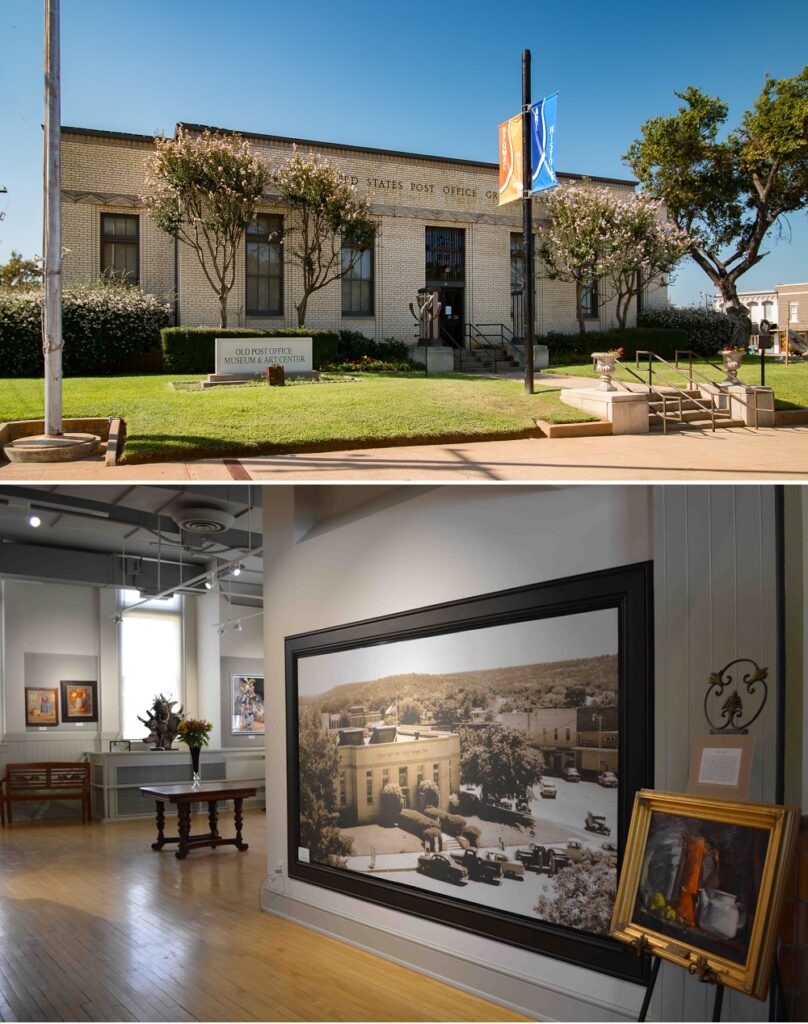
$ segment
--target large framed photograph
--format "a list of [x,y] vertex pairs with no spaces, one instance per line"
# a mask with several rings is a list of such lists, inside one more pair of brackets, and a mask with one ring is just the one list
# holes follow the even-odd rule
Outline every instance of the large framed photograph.
[[62,718],[63,722],[88,722],[97,723],[99,718],[96,681],[70,681],[62,680],[60,684],[61,692]]
[[231,736],[265,735],[264,686],[264,677],[255,675],[233,674],[231,680],[231,701],[232,713]]
[[652,780],[652,565],[643,563],[480,596],[286,638],[289,811],[289,876],[638,982],[644,977],[645,965],[609,934],[616,884],[634,793]]
[[625,942],[680,965],[705,980],[713,980],[761,1000],[767,996],[784,891],[796,839],[799,813],[796,808],[755,804],[649,791],[637,794],[613,918],[613,935]]
[[58,726],[59,722],[58,711],[58,695],[57,688],[25,687],[25,721],[26,727],[39,727]]

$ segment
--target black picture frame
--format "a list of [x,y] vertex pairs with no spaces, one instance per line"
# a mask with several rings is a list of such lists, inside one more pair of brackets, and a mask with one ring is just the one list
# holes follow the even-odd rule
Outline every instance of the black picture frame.
[[299,859],[299,762],[298,665],[301,658],[480,628],[563,616],[611,608],[618,610],[619,735],[618,843],[618,871],[626,841],[635,792],[653,785],[653,563],[649,561],[496,592],[292,636],[285,638],[288,811],[288,874],[292,878],[484,936],[632,982],[643,983],[648,979],[648,964],[614,939],[536,920],[332,866]]
[[[84,722],[95,723],[99,722],[98,690],[97,681],[61,680],[60,685],[62,720],[63,724]],[[78,713],[71,701],[70,688],[80,688],[89,690],[91,694],[91,708],[88,714]]]

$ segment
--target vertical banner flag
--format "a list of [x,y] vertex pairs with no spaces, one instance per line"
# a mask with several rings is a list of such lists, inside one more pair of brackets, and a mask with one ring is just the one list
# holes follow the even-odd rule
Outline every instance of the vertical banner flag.
[[499,126],[499,184],[498,205],[502,205],[522,198],[523,179],[522,114],[513,117]]
[[[558,183],[555,170],[556,164],[556,142],[557,92],[542,99],[531,106],[531,163],[532,177],[531,192],[536,193],[555,187]],[[500,178],[502,173],[500,164]]]

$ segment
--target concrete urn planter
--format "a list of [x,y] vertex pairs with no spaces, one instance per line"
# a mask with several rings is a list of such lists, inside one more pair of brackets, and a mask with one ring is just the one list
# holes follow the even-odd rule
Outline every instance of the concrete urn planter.
[[603,352],[590,354],[595,366],[595,370],[600,375],[601,382],[599,390],[610,392],[617,390],[612,381],[612,377],[615,369],[615,365],[618,357],[616,353]]
[[722,351],[722,358],[725,371],[727,375],[725,379],[722,383],[729,384],[737,384],[739,383],[737,374],[741,366],[745,350]]

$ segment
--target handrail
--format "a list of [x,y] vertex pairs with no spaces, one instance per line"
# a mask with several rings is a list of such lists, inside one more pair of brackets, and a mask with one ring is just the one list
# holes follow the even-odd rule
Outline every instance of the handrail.
[[[711,380],[698,370],[693,369],[693,358],[695,354],[690,350],[676,350],[675,354],[676,364],[672,364],[657,354],[648,350],[637,350],[635,354],[636,361],[635,365],[639,368],[639,360],[641,355],[649,356],[649,382],[652,376],[652,359],[657,360],[676,372],[681,376],[685,376],[684,371],[678,368],[678,355],[687,354],[689,358],[688,380],[692,387],[694,374],[701,379],[698,385],[707,389],[716,389],[708,392],[714,398],[716,394],[722,397],[727,397],[717,382]],[[738,395],[734,394],[729,397],[730,402],[735,401],[739,402],[744,408],[753,413],[755,430],[759,429],[759,391],[753,388],[754,406]],[[727,372],[709,359],[704,359],[708,364],[721,372]]]
[[[493,347],[490,338],[497,338],[499,342],[499,347],[510,350],[512,354],[516,356],[518,362],[522,363],[524,358],[523,354],[513,340],[515,336],[510,328],[503,323],[481,323],[477,324],[467,323],[465,328],[471,340],[472,332],[477,336],[472,339],[480,343],[478,339],[484,339],[484,347]],[[496,328],[495,332],[486,332],[480,328]],[[506,335],[506,331],[510,335],[510,339]]]
[[[615,360],[615,364],[620,366],[639,381],[642,386],[648,388],[649,394],[654,394],[662,403],[662,413],[663,433],[667,435],[668,416],[667,409],[668,401],[678,402],[679,410],[679,422],[684,422],[683,398],[693,402],[698,405],[699,401],[693,398],[674,385],[669,384],[677,393],[675,397],[655,388],[651,382],[646,383],[633,369],[619,360]],[[715,431],[716,408],[714,399],[711,395],[710,408],[704,407],[704,411],[709,413],[713,432]],[[621,381],[616,381],[628,391],[631,390]]]

